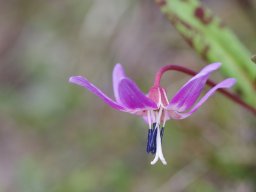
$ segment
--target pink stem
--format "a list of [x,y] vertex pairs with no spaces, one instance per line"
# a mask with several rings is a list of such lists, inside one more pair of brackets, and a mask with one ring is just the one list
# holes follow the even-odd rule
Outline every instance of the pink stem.
[[[155,77],[154,86],[160,86],[160,81],[163,74],[165,72],[169,70],[172,70],[182,72],[189,75],[194,76],[198,73],[194,71],[185,67],[184,67],[177,65],[167,65],[163,67],[157,72],[157,73]],[[224,89],[218,89],[218,91],[241,106],[250,111],[255,115],[256,115],[256,109],[239,98],[240,97]],[[213,87],[217,84],[215,82],[211,80],[207,80],[207,85],[211,86],[209,87]]]

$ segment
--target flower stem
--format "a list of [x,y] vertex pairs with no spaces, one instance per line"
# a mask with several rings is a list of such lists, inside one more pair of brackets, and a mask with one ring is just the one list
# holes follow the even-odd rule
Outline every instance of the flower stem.
[[[160,86],[160,81],[162,76],[164,72],[171,70],[178,71],[187,74],[191,76],[194,76],[198,73],[194,71],[185,67],[177,65],[173,65],[171,64],[163,67],[158,71],[155,77],[154,86]],[[233,101],[251,112],[255,115],[256,115],[256,109],[250,105],[244,102],[239,96],[224,89],[218,89],[218,91]],[[213,87],[217,84],[215,82],[211,80],[207,80],[206,84],[211,87]]]

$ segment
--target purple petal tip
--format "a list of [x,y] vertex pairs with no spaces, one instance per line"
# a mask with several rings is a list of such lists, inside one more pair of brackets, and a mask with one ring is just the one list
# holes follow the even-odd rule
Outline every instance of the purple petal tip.
[[114,70],[116,69],[121,70],[123,70],[123,66],[119,63],[117,63],[116,65],[115,63]]
[[71,76],[69,79],[69,83],[79,84],[77,83],[80,81],[82,80],[80,79],[85,79],[81,76]]
[[217,63],[213,63],[206,66],[202,71],[202,72],[206,71],[204,72],[214,71],[218,69],[219,67],[220,69],[221,63],[219,62],[215,62]]
[[71,76],[68,81],[70,82],[68,83],[74,83],[74,81],[75,77],[73,76]]
[[235,78],[229,78],[223,81],[223,82],[227,87],[231,87],[237,82]]
[[216,63],[211,64],[214,65],[215,65],[219,68],[222,64],[220,62],[216,62]]
[[216,62],[216,63],[209,64],[209,66],[211,66],[216,69],[218,69],[222,64],[220,62]]
[[72,83],[73,79],[73,77],[70,77],[68,81],[70,82],[68,83]]

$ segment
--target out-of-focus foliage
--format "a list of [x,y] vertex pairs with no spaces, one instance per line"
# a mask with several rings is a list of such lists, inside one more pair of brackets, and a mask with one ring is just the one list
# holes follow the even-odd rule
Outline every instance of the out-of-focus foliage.
[[197,0],[182,1],[178,0],[160,0],[159,2],[162,11],[189,44],[208,62],[214,62],[218,61],[223,63],[222,69],[224,73],[237,79],[237,89],[239,90],[241,97],[245,99],[250,104],[256,106],[256,98],[255,100],[256,91],[254,86],[256,77],[256,67],[250,59],[251,55],[244,45],[239,41],[235,35],[224,23],[221,19],[213,15],[210,10],[206,8]]
[[[0,191],[9,192],[70,192],[99,192],[132,191],[136,192],[153,191],[203,191],[207,192],[222,191],[255,191],[256,176],[255,135],[255,118],[251,114],[220,95],[217,94],[195,114],[186,120],[178,121],[169,121],[166,126],[163,144],[164,152],[168,165],[149,165],[153,157],[146,154],[147,125],[139,118],[112,110],[101,101],[87,91],[68,83],[68,76],[82,74],[112,96],[111,74],[114,63],[121,62],[130,76],[137,81],[143,91],[147,92],[153,81],[155,73],[159,67],[170,63],[184,65],[195,70],[202,68],[205,64],[183,40],[176,31],[161,14],[158,7],[153,1],[107,0],[61,0],[12,0],[0,2]],[[231,26],[242,41],[255,53],[256,45],[254,41],[256,32],[255,19],[255,5],[245,8],[241,6],[240,1],[221,1],[207,0],[203,2]],[[170,98],[189,77],[171,71],[170,75],[165,75],[162,83],[167,89]],[[218,72],[211,77],[217,81],[224,79]]]

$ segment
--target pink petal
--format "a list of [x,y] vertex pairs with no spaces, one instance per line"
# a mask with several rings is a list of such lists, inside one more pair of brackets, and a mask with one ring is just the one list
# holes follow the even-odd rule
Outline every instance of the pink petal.
[[147,97],[145,95],[131,79],[127,78],[123,78],[119,83],[118,87],[118,91],[121,103],[130,109],[145,109],[150,108],[155,109],[157,108],[157,104]]
[[175,108],[177,111],[182,112],[187,110],[192,107],[200,95],[205,85],[208,78],[211,73],[219,68],[221,64],[219,63],[215,63],[208,65],[201,70],[197,75],[192,78],[184,85],[182,87],[171,100],[169,106],[170,107]]
[[118,85],[121,79],[125,77],[126,77],[124,70],[121,64],[116,64],[113,70],[112,78],[113,82],[113,89],[115,98],[118,103],[122,103],[120,101],[120,99],[118,91]]
[[113,108],[117,110],[125,111],[125,107],[124,107],[117,103],[107,96],[98,88],[91,83],[85,78],[81,76],[74,76],[69,78],[69,82],[72,83],[79,85],[87,89],[93,93],[94,94],[101,98],[104,102]]
[[170,110],[169,115],[174,119],[183,119],[189,116],[198,110],[205,101],[216,92],[217,89],[224,88],[229,88],[233,86],[236,82],[237,81],[233,78],[229,78],[221,82],[208,91],[199,101],[189,112],[185,113],[179,113],[179,111],[176,111]]

